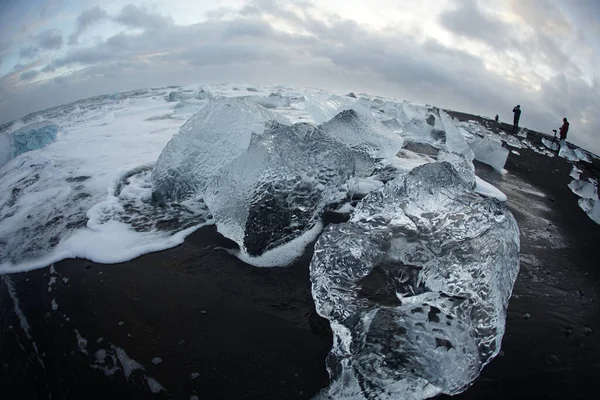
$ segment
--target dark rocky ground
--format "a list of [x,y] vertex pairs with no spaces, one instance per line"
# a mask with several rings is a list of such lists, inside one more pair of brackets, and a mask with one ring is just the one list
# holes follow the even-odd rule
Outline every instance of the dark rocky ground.
[[[314,314],[307,269],[311,251],[289,268],[258,268],[247,266],[222,249],[231,245],[211,228],[204,228],[191,235],[182,246],[116,265],[101,265],[82,260],[65,260],[55,265],[55,272],[46,269],[0,278],[0,386],[3,399],[51,398],[58,399],[143,398],[256,399],[308,399],[328,383],[324,360],[332,341],[325,322]],[[600,228],[578,207],[577,198],[569,189],[571,164],[562,159],[543,156],[524,148],[519,155],[510,154],[506,167],[509,173],[502,175],[478,163],[478,174],[499,187],[509,197],[508,204],[521,227],[521,270],[510,303],[501,355],[492,361],[469,390],[455,398],[468,399],[594,399],[600,396],[595,382],[600,375],[600,303]],[[133,371],[127,376],[122,369],[108,377],[98,366],[95,354],[99,349],[113,355],[117,347],[146,369]],[[147,378],[156,379],[167,391],[154,396],[149,390]],[[151,360],[159,356],[163,361],[155,366]],[[530,139],[535,144],[539,137],[531,134]],[[585,169],[594,175],[594,166]],[[58,308],[52,309],[53,298]]]

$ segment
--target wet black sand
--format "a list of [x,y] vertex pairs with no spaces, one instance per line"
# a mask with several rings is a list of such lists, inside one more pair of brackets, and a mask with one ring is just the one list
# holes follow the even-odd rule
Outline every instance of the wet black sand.
[[[18,317],[5,280],[0,279],[0,386],[2,399],[49,398],[58,399],[153,398],[246,399],[277,399],[310,398],[328,382],[324,362],[331,340],[326,323],[315,315],[310,293],[307,266],[311,256],[310,251],[292,267],[261,269],[245,265],[221,249],[231,245],[210,227],[192,234],[182,246],[116,265],[101,265],[82,260],[66,260],[55,265],[56,275],[47,269],[9,276],[29,327],[30,340]],[[510,154],[506,167],[510,174],[501,175],[480,164],[477,172],[505,192],[521,230],[521,269],[510,304],[502,353],[486,367],[473,387],[456,398],[473,399],[600,399],[596,383],[600,373],[600,307],[597,299],[600,287],[600,227],[588,218],[577,205],[577,198],[567,187],[571,165],[563,159],[541,156],[527,149],[518,149],[520,156]],[[121,369],[110,376],[93,367],[97,349],[120,348],[145,368],[126,377]],[[145,377],[156,379],[167,391],[157,395],[150,393]],[[75,328],[88,343],[80,350]],[[163,359],[157,366],[152,363],[154,356]],[[53,298],[59,308],[51,308]],[[57,282],[49,286],[52,277]]]

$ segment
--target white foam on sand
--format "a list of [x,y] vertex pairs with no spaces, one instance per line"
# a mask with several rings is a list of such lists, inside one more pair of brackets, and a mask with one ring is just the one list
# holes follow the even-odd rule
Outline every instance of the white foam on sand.
[[317,239],[323,229],[323,225],[320,221],[300,236],[285,244],[271,250],[266,251],[262,255],[255,257],[249,255],[243,251],[230,251],[242,261],[248,264],[258,267],[269,267],[284,266],[288,265],[303,254],[304,250],[308,244]]

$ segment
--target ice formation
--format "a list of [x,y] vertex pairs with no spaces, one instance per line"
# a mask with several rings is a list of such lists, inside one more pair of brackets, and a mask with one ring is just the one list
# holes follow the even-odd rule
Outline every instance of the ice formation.
[[594,199],[582,198],[578,200],[579,206],[592,220],[598,224],[600,224],[600,201],[598,198]]
[[581,161],[583,161],[587,163],[592,163],[592,161],[590,157],[587,152],[582,149],[578,148],[577,148],[572,151],[574,152],[576,157]]
[[179,201],[202,194],[208,182],[220,169],[247,150],[253,133],[262,134],[266,122],[276,119],[275,115],[260,106],[242,99],[222,97],[213,101],[187,121],[162,151],[152,175],[153,198],[156,203],[165,203],[169,201]]
[[48,121],[43,121],[26,125],[10,133],[0,134],[0,168],[4,165],[11,159],[26,152],[42,148],[55,140],[58,132],[58,127],[55,123]]
[[499,201],[478,197],[448,162],[422,165],[370,194],[359,203],[350,221],[344,224],[329,225],[317,242],[310,268],[313,295],[318,313],[329,320],[334,334],[334,343],[327,360],[331,383],[328,392],[329,398],[380,399],[388,398],[423,399],[442,393],[455,394],[465,390],[500,349],[508,300],[519,269],[519,234],[516,222],[510,212]]
[[567,160],[576,162],[580,160],[579,159],[575,152],[568,146],[567,142],[563,139],[564,140],[560,140],[559,145],[560,147],[558,155],[563,158],[567,159]]
[[487,137],[476,139],[470,143],[472,149],[475,156],[475,159],[488,165],[492,166],[495,170],[500,171],[503,169],[510,151],[497,142],[493,141]]
[[568,185],[572,192],[578,196],[582,198],[593,199],[598,199],[598,193],[597,186],[589,181],[585,181],[577,179],[573,179]]
[[273,122],[262,135],[253,135],[247,151],[221,169],[207,186],[205,201],[214,216],[219,232],[238,243],[243,250],[252,256],[258,256],[299,236],[319,222],[321,214],[327,205],[341,201],[347,194],[346,183],[355,172],[354,156],[348,147],[326,135],[323,129],[310,124],[283,125]]

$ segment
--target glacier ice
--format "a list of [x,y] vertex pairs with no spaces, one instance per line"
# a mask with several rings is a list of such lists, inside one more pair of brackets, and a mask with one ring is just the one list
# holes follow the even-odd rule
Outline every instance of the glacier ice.
[[0,136],[0,167],[4,165],[11,159],[26,152],[42,148],[55,140],[58,132],[58,127],[55,123],[48,121],[43,121],[26,125],[10,133],[5,133]]
[[311,124],[298,124],[287,126],[272,121],[263,135],[254,135],[246,152],[222,168],[207,185],[205,201],[214,216],[219,232],[238,243],[241,249],[251,256],[258,256],[299,236],[319,222],[322,212],[328,204],[337,203],[347,196],[346,182],[355,174],[355,157],[349,148],[326,134],[324,130]]
[[266,122],[277,119],[276,116],[263,107],[241,98],[219,98],[213,100],[185,123],[163,150],[158,159],[152,175],[153,199],[155,203],[165,203],[169,201],[181,201],[203,193],[208,181],[222,167],[246,151],[253,133],[262,133]]
[[598,199],[598,193],[597,186],[589,181],[585,181],[577,179],[575,179],[570,182],[568,186],[574,194],[582,198],[593,199]]
[[441,151],[438,153],[437,162],[447,162],[451,164],[454,168],[458,174],[469,187],[470,189],[474,189],[476,186],[475,168],[472,162],[465,158],[465,157],[455,153],[445,151]]
[[587,152],[582,149],[578,148],[577,148],[572,151],[574,152],[576,157],[581,161],[583,161],[587,163],[592,163],[592,161],[590,157]]
[[507,135],[506,140],[507,145],[517,148],[521,148],[523,147],[520,141],[515,137],[511,135]]
[[565,139],[562,140],[561,139],[559,143],[560,145],[560,149],[558,154],[560,158],[561,157],[564,158],[570,161],[574,161],[575,162],[580,161],[578,157],[575,152],[571,149],[569,147]]
[[475,159],[488,165],[492,166],[495,170],[500,171],[503,169],[509,154],[509,150],[505,148],[500,144],[491,140],[487,136],[482,138],[476,139],[470,143],[470,145],[475,155]]
[[598,224],[600,224],[600,201],[598,198],[594,199],[582,198],[577,201],[580,207],[589,217],[591,219]]
[[474,153],[467,143],[462,135],[448,114],[442,111],[438,115],[441,120],[445,134],[445,140],[446,150],[450,152],[463,155],[470,163],[475,157]]
[[559,149],[559,144],[554,140],[543,138],[541,141],[546,147],[554,151],[558,151]]
[[393,158],[403,146],[404,142],[402,137],[393,133],[378,121],[368,115],[360,114],[353,109],[349,109],[341,112],[330,120],[320,125],[325,135],[344,144],[352,150],[355,155],[357,166],[357,176],[364,177],[370,175],[380,163],[381,160],[389,160]]
[[438,162],[417,167],[407,174],[392,181],[363,199],[347,223],[328,226],[317,242],[310,266],[310,276],[317,312],[330,321],[335,340],[326,362],[331,380],[328,398],[383,399],[391,398],[424,399],[441,393],[455,394],[465,390],[489,361],[499,352],[508,302],[519,268],[519,233],[515,219],[501,202],[476,195],[448,162]]

